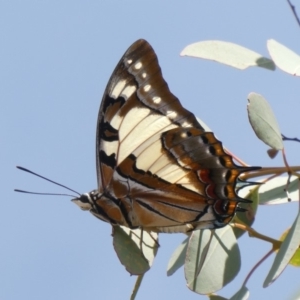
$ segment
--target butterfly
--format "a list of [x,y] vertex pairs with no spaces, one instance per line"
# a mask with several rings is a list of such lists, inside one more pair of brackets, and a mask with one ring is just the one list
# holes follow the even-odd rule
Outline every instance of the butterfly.
[[192,113],[184,108],[179,101],[170,91],[163,77],[155,52],[147,41],[140,39],[131,45],[120,60],[111,76],[104,93],[98,116],[96,138],[96,154],[98,189],[92,191],[72,200],[82,209],[90,211],[96,217],[113,225],[125,226],[132,229],[139,228],[149,231],[162,232],[186,232],[196,229],[223,227],[231,221],[237,211],[246,211],[238,206],[240,202],[252,202],[238,196],[236,190],[238,178],[243,172],[248,172],[258,168],[238,166],[234,163],[232,157],[223,150],[222,143],[210,132],[206,132]]

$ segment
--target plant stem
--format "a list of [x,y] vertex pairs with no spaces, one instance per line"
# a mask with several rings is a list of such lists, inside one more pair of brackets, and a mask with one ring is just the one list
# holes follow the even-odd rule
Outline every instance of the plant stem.
[[138,275],[137,280],[136,280],[134,288],[131,295],[130,300],[134,300],[136,296],[140,286],[143,278],[144,276],[144,274],[140,275]]
[[232,226],[241,229],[245,231],[248,231],[250,237],[254,237],[271,243],[273,246],[273,251],[279,249],[282,243],[282,242],[261,234],[252,228],[244,224],[237,223],[233,223]]

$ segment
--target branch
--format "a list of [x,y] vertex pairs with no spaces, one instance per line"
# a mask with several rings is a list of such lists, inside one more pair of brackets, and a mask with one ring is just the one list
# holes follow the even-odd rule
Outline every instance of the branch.
[[243,286],[246,286],[247,283],[250,278],[254,272],[262,263],[263,262],[275,251],[271,250],[267,252],[267,254],[263,256],[264,257],[260,259],[251,270],[244,281]]
[[282,241],[276,240],[265,235],[261,234],[245,224],[236,223],[232,223],[231,226],[234,227],[247,231],[250,237],[254,237],[264,241],[269,242],[272,244],[272,251],[275,251],[279,249],[282,243]]
[[282,134],[281,133],[282,137],[282,140],[285,141],[293,141],[300,142],[300,139],[296,138],[289,138]]
[[287,0],[288,3],[294,15],[299,26],[300,26],[300,20],[296,12],[295,6],[289,1],[291,0]]
[[134,288],[134,290],[133,290],[131,295],[130,300],[134,300],[136,296],[139,289],[141,283],[144,276],[144,274],[140,275],[138,275]]

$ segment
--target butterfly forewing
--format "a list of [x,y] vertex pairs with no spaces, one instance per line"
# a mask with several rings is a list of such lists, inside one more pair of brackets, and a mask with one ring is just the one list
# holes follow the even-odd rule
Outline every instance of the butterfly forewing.
[[226,225],[234,215],[238,202],[243,201],[235,192],[236,181],[240,174],[251,169],[236,166],[229,155],[225,153],[221,144],[212,133],[205,132],[192,113],[183,108],[177,98],[172,94],[163,78],[156,55],[151,46],[144,40],[138,40],[124,54],[113,73],[106,88],[99,111],[97,127],[96,150],[98,183],[99,187],[98,191],[90,193],[91,212],[103,220],[114,224],[123,225],[133,228],[139,227],[149,230],[172,232],[190,230],[196,227],[213,228]]
[[[183,108],[178,100],[170,91],[162,76],[157,58],[151,46],[145,40],[139,40],[132,45],[126,52],[119,62],[110,79],[104,94],[99,112],[97,128],[97,143],[96,147],[98,182],[99,186],[105,188],[111,182],[113,171],[125,158],[136,150],[141,151],[153,143],[155,139],[158,139],[161,132],[180,126],[186,127],[191,126],[202,129],[193,114]],[[107,170],[105,176],[103,176],[104,169],[103,165],[109,166],[109,170]]]

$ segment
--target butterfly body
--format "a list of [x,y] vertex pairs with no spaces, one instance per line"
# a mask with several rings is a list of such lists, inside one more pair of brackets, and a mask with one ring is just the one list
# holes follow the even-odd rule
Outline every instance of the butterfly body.
[[238,196],[235,188],[237,179],[241,173],[253,170],[253,168],[237,166],[224,150],[220,141],[210,132],[206,132],[192,113],[182,107],[179,101],[170,91],[162,76],[155,52],[145,40],[137,40],[125,53],[111,76],[103,97],[98,116],[96,142],[96,150],[98,189],[72,200],[84,210],[88,210],[97,217],[114,225],[122,225],[132,228],[140,228],[161,232],[185,232],[198,228],[215,228],[224,226],[230,222],[238,207],[238,202],[248,202]]

